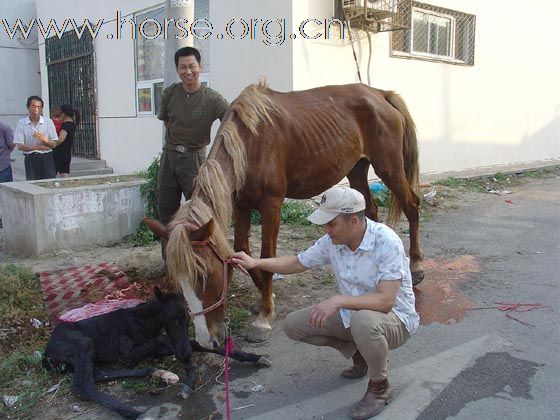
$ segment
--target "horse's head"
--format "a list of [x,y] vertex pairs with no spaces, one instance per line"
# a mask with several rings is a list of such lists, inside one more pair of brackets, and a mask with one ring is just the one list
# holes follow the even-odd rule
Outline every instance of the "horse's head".
[[204,348],[212,349],[223,344],[225,340],[225,327],[224,323],[225,311],[224,304],[228,285],[232,275],[232,267],[224,265],[224,260],[229,254],[225,237],[221,232],[214,232],[218,229],[213,218],[199,227],[189,222],[179,223],[175,220],[167,228],[160,223],[152,220],[145,220],[146,224],[157,234],[167,239],[166,254],[166,262],[170,279],[180,287],[188,304],[195,328],[196,341]]

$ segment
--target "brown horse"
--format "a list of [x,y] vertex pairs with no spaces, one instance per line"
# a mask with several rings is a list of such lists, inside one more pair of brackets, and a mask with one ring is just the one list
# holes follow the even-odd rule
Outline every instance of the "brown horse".
[[[422,277],[419,232],[419,200],[414,190],[418,180],[418,152],[415,126],[404,102],[397,93],[371,88],[362,84],[323,87],[303,91],[286,93],[273,91],[262,83],[248,86],[232,104],[225,115],[206,163],[201,166],[193,194],[197,203],[204,203],[209,206],[218,225],[217,231],[227,232],[233,209],[235,233],[234,250],[249,252],[250,211],[257,208],[261,213],[262,235],[261,257],[275,257],[280,219],[280,210],[285,197],[303,199],[315,196],[347,177],[352,187],[362,192],[366,200],[366,215],[377,221],[377,208],[369,191],[367,175],[370,164],[392,193],[388,223],[397,222],[402,208],[409,222],[410,232],[410,265],[416,284]],[[252,339],[259,341],[267,337],[274,312],[271,273],[252,269],[251,275],[262,296],[259,316],[253,324]],[[167,263],[170,268],[176,264],[175,258],[184,258],[181,254],[186,238],[184,232],[179,240],[169,242],[167,249]],[[181,217],[176,216],[169,229],[183,229]],[[186,260],[180,269],[174,269],[177,276],[189,265]],[[183,221],[189,217],[188,211],[181,209]],[[191,212],[196,204],[187,202]]]

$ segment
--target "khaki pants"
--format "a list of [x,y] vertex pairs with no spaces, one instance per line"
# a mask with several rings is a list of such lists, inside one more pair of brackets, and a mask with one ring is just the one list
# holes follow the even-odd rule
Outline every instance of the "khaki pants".
[[387,377],[387,366],[388,350],[396,348],[404,344],[410,336],[405,326],[393,312],[387,314],[369,310],[360,310],[353,313],[350,329],[344,327],[339,311],[329,317],[322,328],[314,328],[308,323],[308,318],[313,306],[288,314],[283,324],[283,328],[288,337],[294,340],[304,342],[312,345],[333,347],[342,353],[347,358],[351,358],[357,348],[366,361],[368,366],[371,379],[382,379]]

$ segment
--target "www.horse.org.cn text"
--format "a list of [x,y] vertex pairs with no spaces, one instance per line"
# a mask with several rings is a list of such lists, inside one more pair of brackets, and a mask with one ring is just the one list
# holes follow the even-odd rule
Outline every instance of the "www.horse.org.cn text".
[[217,29],[208,19],[196,19],[191,22],[183,18],[175,19],[166,17],[163,21],[151,18],[136,21],[133,17],[127,16],[123,17],[121,12],[117,10],[115,19],[108,21],[100,19],[95,22],[85,19],[66,18],[62,21],[52,18],[47,22],[40,18],[32,18],[28,22],[24,22],[19,18],[11,22],[7,19],[2,19],[4,33],[11,39],[27,39],[31,36],[33,28],[37,29],[39,35],[44,39],[54,36],[61,38],[66,31],[73,31],[79,39],[88,35],[93,39],[104,36],[108,39],[135,39],[142,38],[151,40],[160,38],[165,39],[173,37],[177,39],[185,39],[191,37],[195,39],[207,39],[213,37],[219,40],[225,39],[259,41],[268,46],[281,46],[288,40],[302,39],[315,40],[344,39],[346,31],[344,23],[338,19],[330,18],[311,18],[301,21],[292,31],[286,18],[278,18],[274,19],[266,18],[232,18],[223,25],[222,30]]

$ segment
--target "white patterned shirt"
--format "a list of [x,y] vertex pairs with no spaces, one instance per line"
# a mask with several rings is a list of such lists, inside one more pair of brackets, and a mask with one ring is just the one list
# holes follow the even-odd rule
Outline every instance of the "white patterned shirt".
[[[401,285],[392,310],[405,325],[411,335],[416,331],[419,325],[419,317],[415,309],[415,300],[408,260],[401,240],[393,230],[381,223],[367,219],[367,227],[363,238],[358,248],[353,252],[347,245],[335,245],[328,235],[323,236],[311,247],[298,255],[299,262],[307,268],[311,268],[331,263],[340,291],[343,295],[358,296],[374,292],[379,282],[386,280],[401,280]],[[340,309],[341,318],[346,328],[350,326],[351,317],[355,311],[347,309]]]

